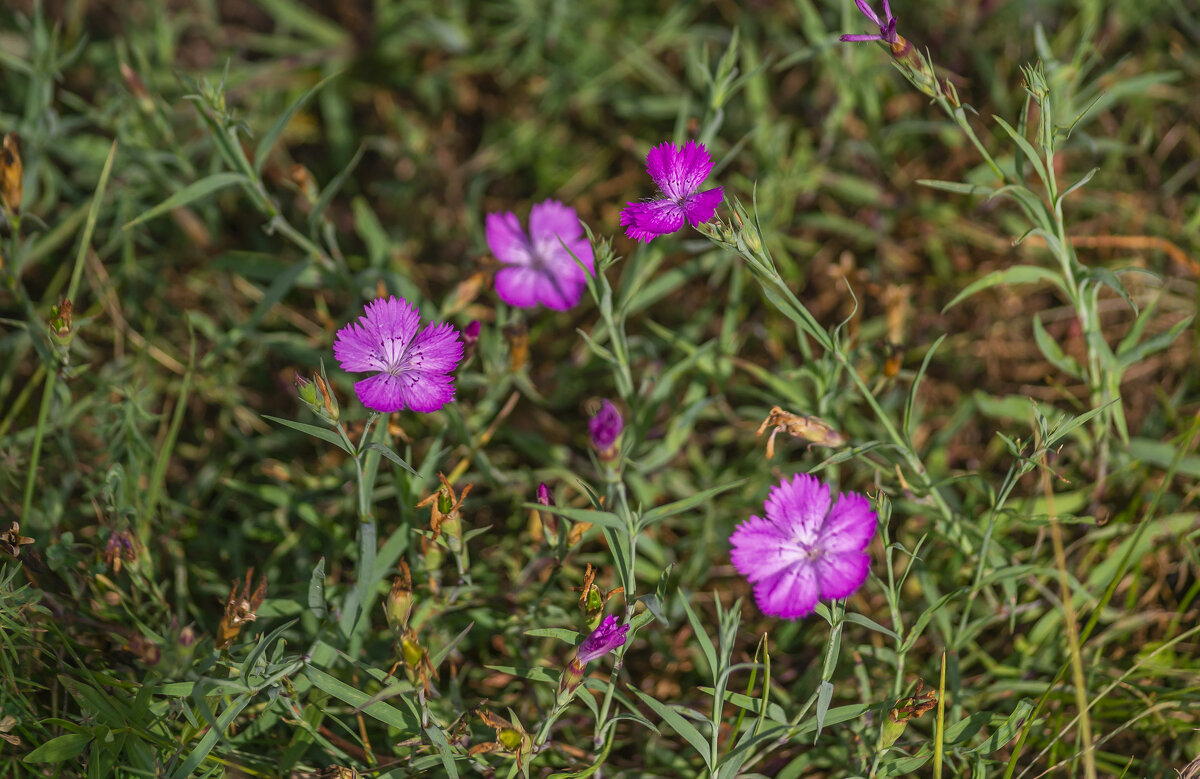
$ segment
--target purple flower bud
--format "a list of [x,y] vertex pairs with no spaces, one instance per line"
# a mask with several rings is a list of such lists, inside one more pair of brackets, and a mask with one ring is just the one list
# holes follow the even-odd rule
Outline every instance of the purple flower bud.
[[603,452],[611,449],[615,444],[623,429],[623,420],[619,411],[609,400],[604,399],[598,412],[589,422],[589,431],[593,446],[599,451]]
[[608,615],[594,632],[583,641],[578,648],[576,657],[579,663],[585,664],[601,657],[611,651],[625,644],[628,631],[630,626],[626,624],[618,627],[617,618],[613,615]]
[[554,505],[553,498],[546,484],[542,482],[537,491],[537,502],[544,506],[550,507]]
[[473,345],[478,339],[481,328],[481,324],[478,319],[473,321],[467,325],[463,331],[463,339],[468,346]]

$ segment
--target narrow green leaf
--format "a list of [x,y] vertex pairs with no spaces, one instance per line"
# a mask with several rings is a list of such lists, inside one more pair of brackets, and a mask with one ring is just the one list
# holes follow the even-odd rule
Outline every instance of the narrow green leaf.
[[702,623],[692,608],[687,594],[683,593],[683,604],[689,620],[701,649],[709,666],[709,672],[716,674],[718,667],[716,649],[708,635]]
[[711,745],[693,724],[686,719],[673,708],[644,693],[630,684],[629,689],[657,714],[668,725],[690,744],[703,758],[710,771],[713,769],[711,750]]
[[374,451],[379,453],[395,464],[401,467],[410,474],[418,478],[421,478],[419,473],[390,448],[383,444],[378,442],[372,442],[365,447],[365,451]]
[[445,659],[454,649],[469,633],[476,623],[472,621],[453,639],[434,653],[431,659],[431,663],[436,670]]
[[1015,737],[1027,718],[1032,712],[1034,707],[1031,701],[1027,699],[1021,699],[1013,713],[1000,724],[985,741],[978,746],[967,751],[971,753],[988,754],[1004,747]]
[[946,191],[959,194],[976,195],[986,194],[989,195],[995,192],[994,188],[972,184],[948,181],[924,179],[919,179],[915,183],[937,190]]
[[648,510],[643,514],[638,529],[643,529],[677,514],[687,511],[709,501],[713,497],[721,493],[740,486],[746,482],[743,478],[733,482],[707,489],[680,500]]
[[1064,353],[1056,341],[1047,332],[1042,325],[1039,314],[1035,314],[1033,320],[1033,332],[1035,341],[1043,356],[1059,370],[1076,378],[1082,378],[1082,368],[1074,358]]
[[538,628],[525,631],[525,635],[536,637],[548,637],[555,638],[573,646],[579,643],[581,634],[577,631],[561,628]]
[[818,690],[818,694],[815,717],[816,721],[816,733],[815,738],[819,738],[826,717],[828,713],[830,704],[834,690],[833,684],[826,680],[821,680]]
[[902,429],[905,438],[911,445],[911,424],[919,388],[933,356],[946,337],[946,333],[939,337],[926,352],[919,370],[910,385],[903,416]]
[[328,610],[325,599],[325,558],[321,557],[311,573],[307,600],[309,608],[319,620],[325,620],[328,616]]
[[420,730],[420,723],[416,718],[382,701],[370,702],[371,696],[348,685],[325,672],[308,665],[304,670],[304,674],[316,687],[352,707],[387,725],[397,728],[405,734],[416,735]]
[[993,114],[993,119],[999,124],[1018,146],[1034,167],[1045,187],[1049,190],[1049,184],[1046,169],[1044,164],[1031,144],[1001,117]]
[[527,503],[522,506],[527,509],[550,513],[564,517],[574,522],[587,522],[593,525],[610,529],[617,531],[623,538],[628,532],[628,528],[625,522],[616,515],[610,512],[568,507],[545,506],[535,503]]
[[337,446],[348,454],[353,456],[354,453],[341,438],[329,430],[306,424],[267,415],[262,415],[265,419],[331,443]]
[[251,184],[250,180],[240,173],[227,172],[220,172],[199,180],[190,184],[134,219],[124,225],[122,229],[128,229],[136,225],[162,215],[172,210],[224,188],[236,184],[247,186]]
[[899,635],[892,630],[858,613],[848,611],[845,615],[845,621],[861,625],[884,635],[888,636],[897,641],[901,640]]
[[952,308],[963,300],[979,292],[1000,284],[1023,284],[1049,281],[1063,290],[1063,283],[1058,274],[1048,269],[1029,265],[1019,265],[992,272],[970,284],[955,296],[943,309],[943,313]]
[[1086,185],[1095,175],[1099,171],[1098,167],[1093,168],[1079,180],[1073,184],[1059,195],[1055,204],[1057,208],[1068,195]]
[[1168,330],[1151,337],[1134,346],[1128,348],[1118,355],[1120,364],[1124,367],[1132,366],[1154,353],[1164,350],[1169,347],[1190,324],[1193,320],[1193,316],[1188,316],[1175,324]]
[[42,744],[23,758],[24,762],[31,763],[57,763],[72,759],[81,753],[93,739],[92,733],[69,733],[54,738]]
[[305,92],[280,116],[276,120],[260,140],[255,149],[254,168],[256,173],[260,173],[274,144],[297,112],[323,87],[330,81],[341,73],[334,73],[324,78]]

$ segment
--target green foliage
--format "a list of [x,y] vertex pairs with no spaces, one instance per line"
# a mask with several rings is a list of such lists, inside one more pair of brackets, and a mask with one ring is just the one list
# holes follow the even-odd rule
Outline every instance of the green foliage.
[[[836,42],[865,24],[852,1],[785,4],[382,0],[372,4],[236,0],[187,8],[153,1],[128,14],[112,3],[17,4],[0,13],[0,132],[19,135],[21,208],[0,208],[0,573],[0,776],[327,776],[337,765],[371,776],[1168,776],[1197,753],[1198,442],[1195,302],[1200,206],[1200,107],[1188,87],[1200,76],[1200,19],[1182,3],[893,4],[913,53],[888,65],[890,47]],[[880,522],[867,585],[798,623],[765,618],[729,560],[727,538],[782,477],[800,471],[869,495]],[[483,328],[456,376],[457,402],[432,415],[367,413],[330,353],[334,334],[383,289],[414,302],[426,317]],[[582,303],[568,313],[509,308],[490,289],[484,218],[553,197],[577,208],[594,247],[596,270]],[[620,234],[620,207],[650,190],[642,165],[650,145],[695,138],[711,148],[727,199],[713,222],[642,246]],[[769,460],[753,432],[774,407],[825,421],[847,445],[818,447],[780,432]],[[574,676],[570,662],[602,612],[629,626],[628,641]],[[588,448],[588,410],[608,396],[626,416],[618,452]],[[919,681],[941,704],[880,736],[893,712],[917,701]]]

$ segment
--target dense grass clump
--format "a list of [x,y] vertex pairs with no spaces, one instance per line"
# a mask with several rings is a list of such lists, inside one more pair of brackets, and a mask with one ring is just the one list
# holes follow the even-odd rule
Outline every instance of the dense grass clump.
[[730,3],[225,0],[196,3],[18,0],[0,14],[0,778],[43,776],[1038,777],[1200,777],[1200,384],[1196,306],[1200,240],[1200,16],[1186,3],[801,0]]

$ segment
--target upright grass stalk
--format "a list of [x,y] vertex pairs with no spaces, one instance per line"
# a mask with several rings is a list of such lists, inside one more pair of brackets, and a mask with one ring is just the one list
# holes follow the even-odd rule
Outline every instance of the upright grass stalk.
[[[114,139],[104,164],[92,200],[77,251],[73,270],[66,297],[71,302],[75,302],[87,252],[91,249],[91,242],[119,143]],[[22,517],[29,517],[34,488],[43,440],[47,429],[49,410],[60,370],[59,365],[48,371],[35,427],[34,438],[22,502]],[[39,338],[44,328],[41,322],[30,322],[31,337]]]

